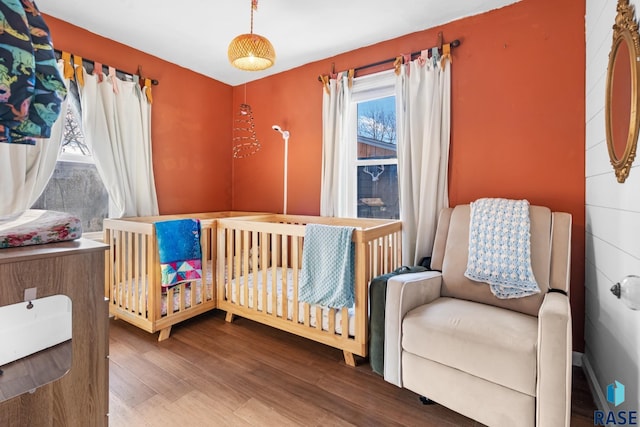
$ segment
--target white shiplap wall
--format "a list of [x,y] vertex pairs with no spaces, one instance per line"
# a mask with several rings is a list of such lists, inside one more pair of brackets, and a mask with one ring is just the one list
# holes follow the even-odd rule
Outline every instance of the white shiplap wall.
[[[626,399],[616,410],[640,410],[640,313],[630,310],[610,293],[609,288],[628,274],[640,275],[640,173],[639,160],[635,161],[629,176],[624,184],[618,184],[610,164],[606,143],[604,110],[608,57],[612,41],[612,26],[615,20],[617,0],[586,0],[586,7],[586,173],[585,297],[586,301],[585,338],[585,367],[594,387],[594,397],[600,409],[614,409],[606,401],[606,386],[616,380],[625,385]],[[630,0],[639,8],[640,0]]]

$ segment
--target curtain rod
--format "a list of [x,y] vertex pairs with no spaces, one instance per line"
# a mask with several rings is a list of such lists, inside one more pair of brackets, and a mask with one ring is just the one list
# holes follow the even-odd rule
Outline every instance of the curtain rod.
[[[138,75],[141,79],[145,79],[141,75],[129,72],[116,68],[115,71],[120,74],[125,75],[131,76]],[[82,56],[83,65],[86,61],[86,65],[90,65],[94,67],[96,61],[83,57]],[[58,49],[54,49],[55,54],[57,59],[61,59],[62,51]],[[152,85],[158,85],[159,81],[155,79],[149,79]],[[102,64],[103,67],[108,67],[106,64]]]
[[[366,69],[389,63],[396,61],[396,57],[390,58],[358,67],[354,68],[354,76],[356,72]],[[459,46],[461,42],[457,39],[449,43],[451,48],[454,48]],[[415,51],[410,54],[411,58],[415,56],[420,55],[423,51]],[[318,76],[318,81],[322,81],[322,76]],[[438,46],[433,46],[442,49],[442,43]],[[429,51],[434,48],[425,49]],[[334,70],[331,72],[335,74]]]

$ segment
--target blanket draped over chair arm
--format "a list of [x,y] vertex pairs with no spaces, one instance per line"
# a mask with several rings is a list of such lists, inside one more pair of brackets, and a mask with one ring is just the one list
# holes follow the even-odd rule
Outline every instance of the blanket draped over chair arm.
[[[572,327],[569,297],[560,293],[550,292],[545,297],[539,311],[538,322],[537,394],[536,422],[538,426],[559,425],[558,420],[564,420],[563,425],[569,425],[570,421],[571,399]],[[559,366],[563,366],[563,370],[553,369]]]
[[428,271],[419,273],[407,274],[390,278],[388,282],[387,291],[385,324],[384,379],[402,388],[401,364],[402,340],[401,328],[403,319],[407,312],[419,306],[426,304],[440,297],[442,277],[441,273],[437,271]]

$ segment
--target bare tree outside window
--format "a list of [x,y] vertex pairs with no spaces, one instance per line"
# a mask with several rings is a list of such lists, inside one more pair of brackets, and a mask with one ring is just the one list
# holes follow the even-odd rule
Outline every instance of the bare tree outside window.
[[396,112],[385,109],[382,105],[378,104],[369,109],[365,109],[362,114],[358,118],[358,134],[367,137],[383,142],[396,144]]
[[77,113],[74,108],[70,105],[67,110],[65,117],[65,124],[64,137],[62,143],[62,148],[63,152],[66,152],[80,154],[84,156],[89,156],[91,155],[90,151],[85,142],[83,134],[77,117]]

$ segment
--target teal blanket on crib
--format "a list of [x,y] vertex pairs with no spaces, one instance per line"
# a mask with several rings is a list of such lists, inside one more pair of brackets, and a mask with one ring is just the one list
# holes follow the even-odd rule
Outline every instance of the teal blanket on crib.
[[157,222],[155,224],[158,251],[161,268],[161,283],[164,288],[183,282],[201,279],[202,275],[201,254],[200,235],[202,230],[199,219],[179,219]]
[[354,303],[354,248],[352,240],[353,227],[332,226],[316,224],[308,224],[305,229],[299,296],[299,300],[305,302],[333,308],[352,307]]

